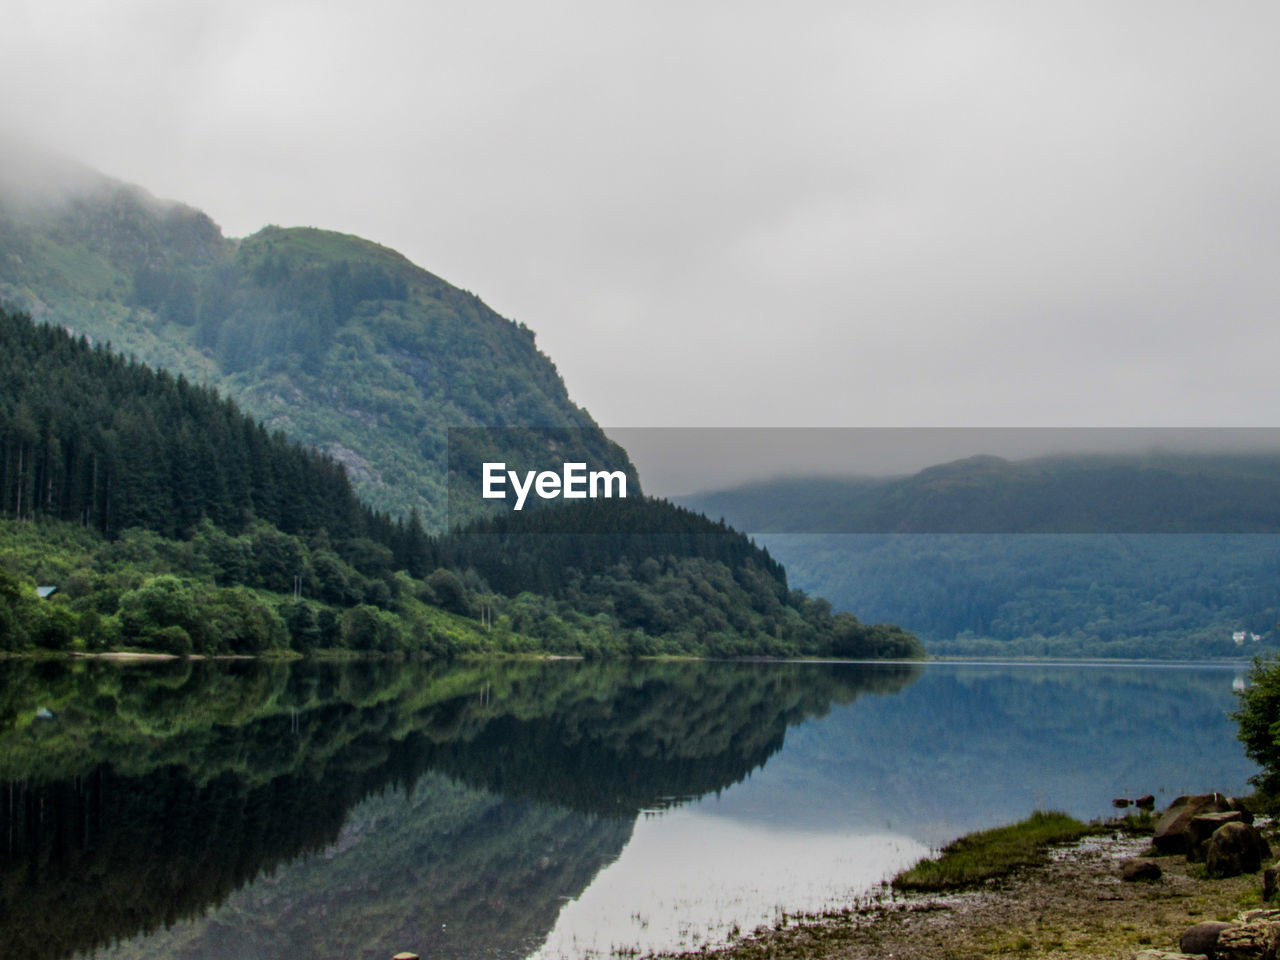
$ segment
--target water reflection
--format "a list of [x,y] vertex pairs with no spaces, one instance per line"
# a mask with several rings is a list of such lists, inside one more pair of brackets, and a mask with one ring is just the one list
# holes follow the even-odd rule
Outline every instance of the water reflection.
[[1059,807],[1081,816],[1105,814],[1112,796],[1242,789],[1250,772],[1229,720],[1236,669],[1117,666],[521,663],[438,666],[383,662],[344,664],[0,664],[0,956],[49,960],[87,952],[114,958],[366,958],[381,960],[407,948],[426,956],[577,958],[619,950],[693,948],[792,911],[839,906],[935,845],[966,831],[1020,818],[1035,807]]
[[[60,958],[126,938],[119,955],[385,957],[407,946],[464,956],[525,955],[545,937],[565,900],[575,897],[626,844],[636,815],[678,796],[700,796],[734,785],[781,748],[788,727],[873,690],[893,691],[911,682],[919,668],[708,664],[495,664],[444,668],[405,664],[285,665],[195,663],[159,666],[7,664],[0,676],[0,775],[6,783],[5,850],[0,862],[0,943],[7,958]],[[213,922],[181,923],[230,898]],[[232,897],[256,875],[279,873]]]

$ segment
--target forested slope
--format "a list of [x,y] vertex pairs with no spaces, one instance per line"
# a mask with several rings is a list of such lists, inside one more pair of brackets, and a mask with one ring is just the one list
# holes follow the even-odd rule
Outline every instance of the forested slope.
[[[799,478],[766,482],[685,498],[684,503],[754,533],[791,572],[793,583],[867,617],[900,623],[920,636],[935,654],[1000,656],[1229,657],[1252,655],[1275,643],[1280,608],[1280,456],[1265,454],[1160,453],[1045,457],[1023,461],[978,456],[895,478]],[[1232,638],[1239,630],[1250,636],[1243,646]]]
[[[870,627],[788,587],[781,567],[743,535],[669,503],[640,496],[523,512],[438,536],[427,534],[415,515],[395,519],[361,504],[336,461],[267,431],[213,391],[149,368],[52,327],[0,312],[0,518],[0,641],[5,649],[131,646],[180,654],[343,648],[444,655],[471,650],[545,650],[559,653],[904,656],[919,653],[915,639],[893,627]],[[35,582],[61,587],[48,602],[34,597]]]

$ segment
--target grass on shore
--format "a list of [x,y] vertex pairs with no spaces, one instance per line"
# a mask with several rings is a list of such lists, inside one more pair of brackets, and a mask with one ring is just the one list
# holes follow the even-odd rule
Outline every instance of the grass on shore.
[[940,891],[973,885],[1008,873],[1016,868],[1038,862],[1047,846],[1075,840],[1101,829],[1096,825],[1085,824],[1063,813],[1037,811],[1021,822],[963,836],[944,847],[937,857],[923,860],[895,877],[892,883],[896,890]]

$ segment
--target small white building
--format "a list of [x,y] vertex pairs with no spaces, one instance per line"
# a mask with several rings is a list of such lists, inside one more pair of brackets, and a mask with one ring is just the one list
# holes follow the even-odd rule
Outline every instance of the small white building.
[[1236,645],[1243,645],[1246,639],[1247,631],[1239,630],[1233,633],[1233,639]]

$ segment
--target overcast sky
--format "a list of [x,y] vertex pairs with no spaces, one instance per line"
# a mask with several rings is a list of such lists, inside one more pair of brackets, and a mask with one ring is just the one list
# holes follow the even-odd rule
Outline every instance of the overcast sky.
[[579,401],[605,426],[1276,425],[1280,316],[1280,56],[1280,6],[1272,2],[1066,2],[520,3],[4,0],[0,47],[0,123],[113,175],[204,209],[233,237],[269,224],[322,226],[385,243],[533,329]]

